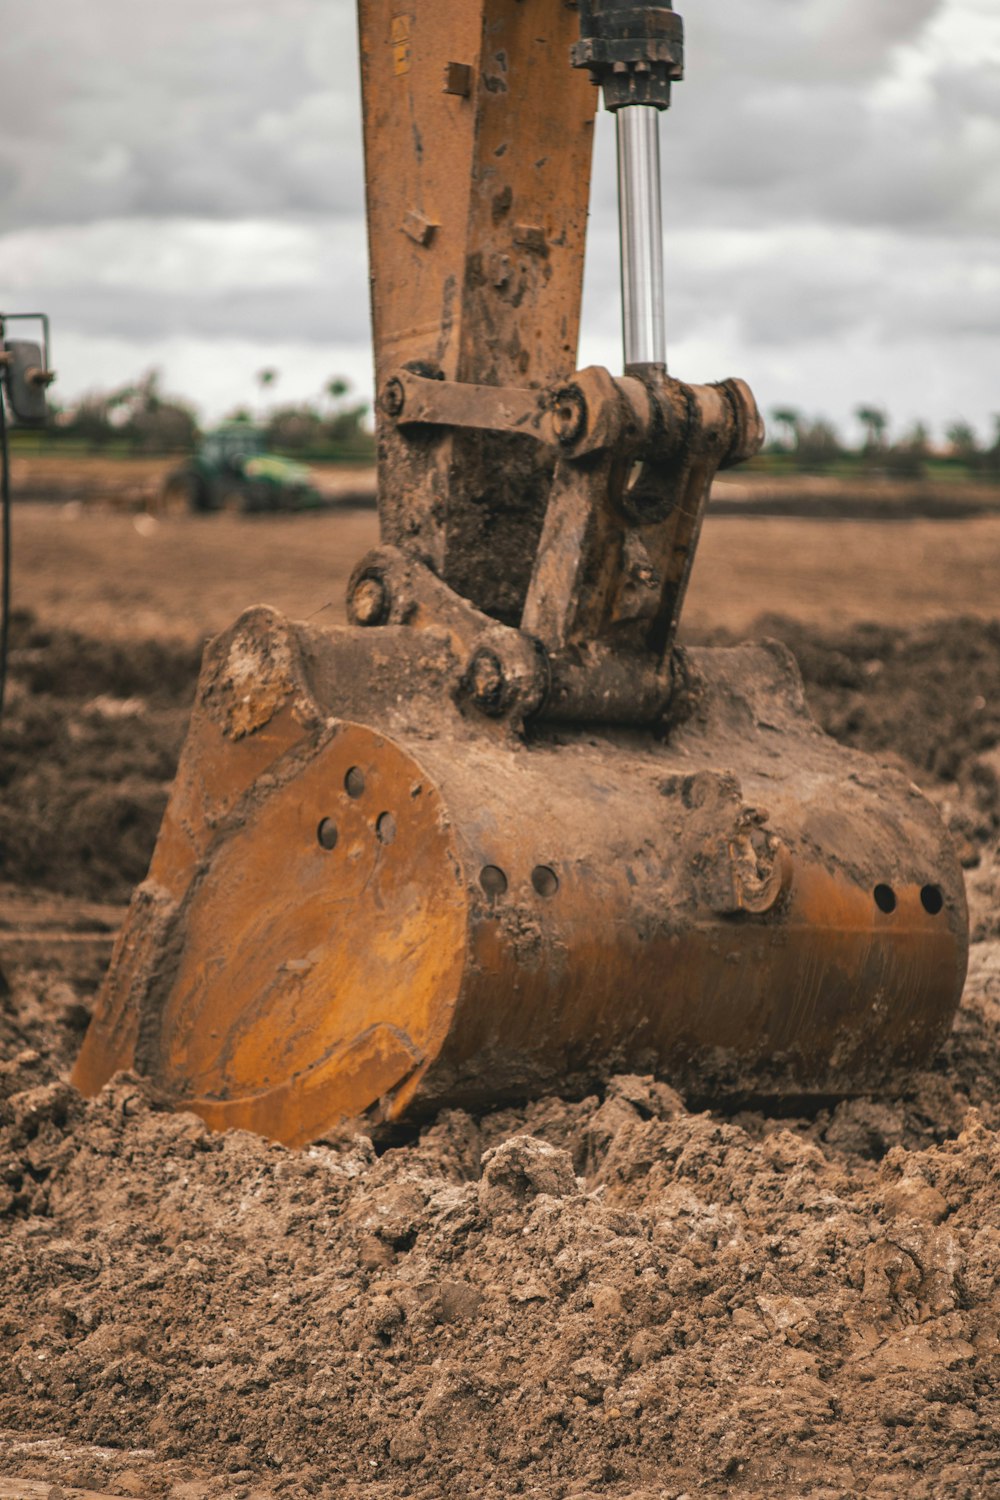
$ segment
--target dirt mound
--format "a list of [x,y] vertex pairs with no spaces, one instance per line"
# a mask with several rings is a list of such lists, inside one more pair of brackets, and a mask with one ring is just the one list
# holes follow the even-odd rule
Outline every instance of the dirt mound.
[[992,750],[1000,740],[1000,622],[960,617],[907,631],[866,624],[824,634],[786,619],[762,617],[756,633],[777,636],[791,648],[799,661],[813,713],[830,735],[857,748],[897,756],[923,776],[951,782],[979,756]]
[[13,619],[7,701],[0,739],[0,881],[30,885],[97,899],[128,900],[133,884],[144,877],[183,739],[197,675],[199,654],[194,648],[143,641],[132,647],[94,640],[71,631],[46,629],[23,612]]
[[[160,1112],[145,1083],[124,1076],[87,1104],[55,1076],[76,1026],[68,993],[41,997],[28,981],[7,1000],[9,1044],[21,1013],[34,1046],[0,1068],[3,1339],[0,1351],[0,1428],[15,1471],[132,1494],[417,1496],[656,1497],[697,1494],[979,1496],[1000,1487],[1000,1135],[1000,981],[985,973],[941,1074],[918,1077],[903,1097],[853,1101],[804,1121],[688,1113],[676,1093],[649,1078],[616,1078],[602,1097],[571,1104],[555,1097],[478,1118],[454,1111],[380,1157],[366,1136],[344,1136],[296,1154],[242,1133],[211,1135],[195,1117]],[[42,1455],[13,1434],[60,1436]],[[49,1056],[39,1012],[52,1012]]]

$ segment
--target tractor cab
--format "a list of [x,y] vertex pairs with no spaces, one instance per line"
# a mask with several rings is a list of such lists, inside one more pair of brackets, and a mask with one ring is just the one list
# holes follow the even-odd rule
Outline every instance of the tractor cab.
[[198,452],[198,459],[207,471],[243,473],[245,464],[252,459],[264,454],[266,447],[263,432],[251,423],[233,421],[221,425],[205,434]]

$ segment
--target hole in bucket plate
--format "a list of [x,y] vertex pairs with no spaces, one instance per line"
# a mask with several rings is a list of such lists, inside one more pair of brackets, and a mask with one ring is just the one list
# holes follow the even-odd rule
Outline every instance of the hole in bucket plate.
[[395,840],[397,831],[396,821],[392,812],[386,811],[380,814],[376,822],[376,834],[379,841],[384,845],[389,845]]
[[335,849],[338,839],[338,831],[337,826],[331,818],[325,816],[319,823],[317,829],[317,839],[322,848],[328,851]]
[[559,887],[558,877],[552,868],[544,865],[538,865],[532,870],[531,881],[534,889],[539,896],[548,897],[554,896]]
[[497,897],[502,895],[506,892],[508,885],[507,878],[503,870],[494,865],[486,865],[481,870],[479,879],[482,888],[489,897]]
[[938,915],[944,907],[944,897],[940,887],[933,884],[928,884],[922,887],[920,894],[921,903],[929,915]]
[[352,799],[358,799],[364,794],[366,784],[365,776],[360,767],[352,766],[347,772],[344,779],[344,786],[347,793]]
[[896,908],[896,897],[894,891],[889,885],[880,883],[874,889],[873,894],[875,902],[881,912],[891,914]]

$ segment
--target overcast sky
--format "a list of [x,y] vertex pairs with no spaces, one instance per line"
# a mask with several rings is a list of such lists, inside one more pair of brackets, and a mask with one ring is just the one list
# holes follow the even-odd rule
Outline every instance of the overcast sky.
[[[335,373],[371,388],[354,5],[347,0],[54,0],[35,6],[1,0],[5,61],[0,103],[0,309],[43,308],[51,313],[59,399],[125,380],[154,365],[210,417],[257,396],[253,373],[266,364],[281,371],[276,397],[309,396]],[[963,414],[987,433],[1000,406],[1000,0],[680,0],[687,33],[687,78],[662,124],[670,366],[691,381],[743,375],[765,409],[788,403],[833,417],[852,436],[850,413],[860,401],[887,406],[898,428],[921,416],[941,426]],[[598,132],[581,359],[620,368],[612,121],[604,114]]]

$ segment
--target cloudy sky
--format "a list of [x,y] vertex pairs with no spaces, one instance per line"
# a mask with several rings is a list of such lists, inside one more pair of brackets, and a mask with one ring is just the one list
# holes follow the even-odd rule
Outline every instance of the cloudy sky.
[[[5,60],[0,106],[0,309],[43,308],[51,314],[60,399],[125,380],[154,365],[210,417],[256,396],[253,372],[268,364],[280,370],[279,396],[306,397],[336,373],[370,389],[361,145],[352,0],[52,0],[30,7],[2,0]],[[965,415],[987,433],[1000,406],[1000,0],[683,0],[689,73],[662,125],[670,365],[691,381],[744,375],[765,408],[787,403],[832,417],[851,433],[850,413],[861,400],[885,405],[899,427],[921,416],[938,426]],[[581,359],[620,367],[612,121],[604,115],[598,132]]]

